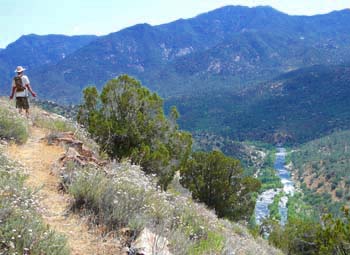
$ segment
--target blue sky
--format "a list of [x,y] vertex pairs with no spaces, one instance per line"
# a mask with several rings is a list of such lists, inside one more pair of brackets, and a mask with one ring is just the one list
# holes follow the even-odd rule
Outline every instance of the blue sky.
[[350,8],[350,0],[61,0],[57,1],[41,0],[0,0],[0,48],[4,48],[10,43],[18,39],[21,35],[33,33],[41,35],[50,34],[65,34],[69,35],[80,34],[95,34],[100,35],[107,34],[138,23],[148,23],[152,25],[166,23],[181,18],[189,18],[201,13],[209,11],[227,5],[243,5],[247,6],[268,5],[286,13],[294,15],[310,15],[326,13],[335,10]]

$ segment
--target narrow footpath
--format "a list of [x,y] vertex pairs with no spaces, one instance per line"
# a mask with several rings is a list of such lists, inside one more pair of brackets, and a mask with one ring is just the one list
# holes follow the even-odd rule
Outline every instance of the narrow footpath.
[[38,193],[42,211],[42,216],[45,222],[54,230],[65,235],[68,240],[68,244],[71,249],[71,255],[95,255],[120,254],[120,248],[118,242],[113,237],[101,237],[100,232],[97,228],[89,228],[88,226],[80,216],[70,213],[68,209],[70,197],[66,194],[62,194],[58,190],[59,179],[51,170],[54,163],[62,154],[64,150],[61,146],[48,145],[41,139],[46,136],[45,130],[37,127],[30,127],[30,136],[26,144],[22,145],[18,145],[14,144],[7,147],[6,152],[9,158],[18,162],[27,169],[28,178],[25,185],[33,190],[39,190]]

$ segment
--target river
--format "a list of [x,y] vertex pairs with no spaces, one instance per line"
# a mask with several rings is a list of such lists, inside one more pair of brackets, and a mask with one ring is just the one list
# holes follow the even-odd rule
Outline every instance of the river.
[[[292,180],[290,173],[285,166],[286,160],[286,149],[281,147],[277,148],[275,163],[274,161],[274,168],[277,174],[280,178],[283,185],[283,190],[285,195],[282,197],[279,203],[279,212],[281,216],[280,224],[283,226],[287,223],[288,210],[287,205],[288,199],[288,195],[294,195],[295,190],[294,183]],[[270,189],[265,191],[259,195],[256,204],[255,213],[255,217],[257,225],[261,224],[264,218],[269,218],[269,211],[268,206],[273,202],[274,198],[282,189]]]

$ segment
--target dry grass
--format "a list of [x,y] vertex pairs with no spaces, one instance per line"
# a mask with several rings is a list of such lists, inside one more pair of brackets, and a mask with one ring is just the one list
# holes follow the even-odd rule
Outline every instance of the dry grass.
[[28,120],[22,115],[20,115],[14,107],[12,103],[7,101],[3,97],[0,100],[0,138],[8,140],[13,140],[19,143],[23,143],[27,140],[29,135],[28,128]]
[[[227,220],[218,219],[215,213],[202,204],[194,202],[183,188],[179,190],[170,189],[169,192],[162,192],[151,176],[146,176],[139,166],[133,165],[127,162],[114,163],[103,169],[91,168],[74,168],[75,174],[70,182],[69,191],[75,199],[73,203],[74,208],[92,213],[95,217],[95,223],[104,225],[111,231],[125,227],[129,227],[135,234],[146,228],[150,229],[161,238],[165,237],[169,242],[169,248],[173,254],[274,254],[281,254],[280,252],[269,246],[265,240],[253,238],[245,227]],[[177,183],[173,183],[172,187],[179,187]]]
[[116,254],[119,250],[118,242],[112,238],[103,243],[102,238],[97,228],[91,229],[76,215],[69,215],[68,212],[70,198],[66,195],[58,193],[59,178],[52,174],[51,169],[51,165],[63,152],[63,148],[56,146],[49,146],[40,141],[46,134],[42,129],[36,128],[31,129],[31,136],[27,143],[21,146],[13,144],[7,150],[7,154],[13,159],[21,163],[28,171],[28,179],[25,185],[38,190],[39,200],[42,214],[45,222],[58,232],[64,234],[67,238],[72,254]]
[[45,224],[40,216],[41,208],[39,205],[39,199],[38,194],[34,193],[23,185],[25,178],[23,174],[24,169],[6,159],[1,152],[0,155],[0,254],[41,254],[68,255],[69,251],[64,236],[59,235]]

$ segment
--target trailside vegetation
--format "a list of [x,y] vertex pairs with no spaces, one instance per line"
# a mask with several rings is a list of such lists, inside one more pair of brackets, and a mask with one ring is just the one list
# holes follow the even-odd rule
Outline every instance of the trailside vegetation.
[[84,90],[84,100],[79,110],[78,122],[84,125],[104,151],[112,158],[118,159],[129,158],[132,163],[140,165],[146,174],[155,174],[158,178],[158,184],[165,190],[171,181],[176,171],[181,171],[181,183],[191,191],[194,198],[205,203],[211,208],[215,209],[219,217],[224,217],[234,220],[249,219],[253,211],[255,204],[254,193],[260,189],[260,182],[252,177],[245,177],[239,161],[235,159],[227,157],[222,153],[216,151],[208,153],[200,152],[192,152],[192,136],[188,133],[180,131],[176,122],[179,116],[175,107],[170,111],[168,119],[163,112],[163,100],[156,94],[151,92],[134,79],[126,75],[122,75],[115,79],[111,80],[105,86],[100,94],[95,87],[89,87]]
[[322,217],[321,222],[317,222],[309,219],[290,219],[284,229],[277,224],[275,224],[269,238],[269,242],[279,248],[287,254],[303,255],[306,254],[314,254],[327,255],[332,254],[341,255],[350,254],[350,218],[348,209],[343,209],[343,217],[336,218],[330,214],[327,214]]
[[16,112],[10,110],[8,105],[4,104],[3,105],[1,101],[0,114],[0,137],[1,139],[12,140],[16,141],[18,143],[23,143],[28,139],[29,133],[26,122],[27,121]]
[[22,173],[24,171],[18,166],[8,161],[0,152],[0,254],[39,254],[62,255],[66,255],[70,254],[65,237],[56,233],[45,224],[39,213],[40,208],[38,203],[38,199],[36,194],[23,186],[25,177]]
[[[208,210],[205,205],[194,202],[189,196],[189,192],[184,192],[179,182],[179,174],[174,177],[166,192],[160,192],[153,176],[145,174],[139,166],[124,162],[113,162],[103,167],[78,167],[71,164],[62,169],[62,175],[70,175],[69,179],[61,179],[68,192],[75,198],[72,202],[72,209],[78,211],[83,210],[83,214],[91,212],[94,222],[106,228],[107,233],[127,227],[131,230],[132,236],[130,236],[131,250],[135,248],[133,242],[145,228],[149,229],[156,237],[153,244],[154,254],[163,254],[163,249],[167,247],[173,255],[194,254],[232,254],[237,251],[243,250],[242,254],[253,254],[257,252],[263,254],[280,254],[280,252],[269,246],[259,238],[254,239],[248,234],[247,229],[236,223],[223,219],[218,219],[213,210]],[[168,246],[160,245],[164,237],[169,241]]]
[[218,151],[214,151],[209,153],[203,152],[194,152],[181,172],[181,183],[192,192],[193,198],[205,203],[211,208],[215,209],[219,217],[225,217],[232,220],[248,220],[254,210],[255,202],[252,194],[260,189],[260,182],[255,178],[243,176],[243,170],[238,160],[228,157]]
[[121,75],[116,79],[112,79],[105,85],[100,95],[95,87],[89,87],[84,90],[84,99],[78,114],[78,122],[86,126],[91,135],[96,139],[102,150],[108,154],[111,158],[130,158],[134,164],[140,164],[145,172],[149,174],[156,174],[159,179],[159,185],[165,190],[173,177],[175,172],[181,168],[191,151],[191,145],[192,141],[190,133],[179,131],[176,121],[179,116],[176,108],[172,108],[169,118],[166,118],[163,111],[163,100],[156,94],[151,92],[146,88],[142,86],[140,82],[126,75]]

